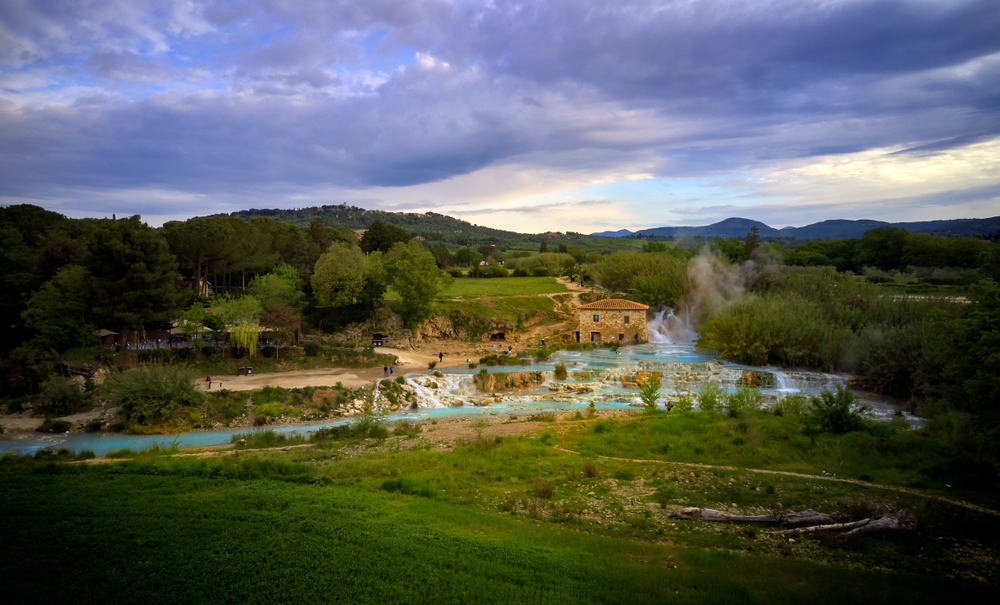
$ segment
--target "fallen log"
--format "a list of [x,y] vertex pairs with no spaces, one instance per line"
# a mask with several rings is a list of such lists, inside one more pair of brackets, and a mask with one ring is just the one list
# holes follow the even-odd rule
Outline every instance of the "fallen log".
[[778,522],[783,525],[793,526],[808,525],[816,525],[829,524],[835,521],[834,515],[825,513],[820,513],[811,509],[799,512],[792,511],[778,516]]
[[887,515],[877,519],[866,518],[858,521],[801,527],[778,531],[777,534],[827,532],[841,532],[841,535],[867,535],[897,531],[912,530],[916,527],[915,519],[904,510],[900,510],[894,515]]
[[727,513],[713,509],[690,507],[673,510],[669,515],[672,518],[690,520],[698,520],[718,522],[745,522],[776,523],[779,519],[773,516],[759,515],[743,515]]
[[866,518],[861,520],[850,522],[836,523],[793,528],[784,530],[780,530],[774,533],[783,534],[797,534],[830,531],[837,531],[852,530],[863,526],[871,522],[871,518]]
[[846,535],[864,535],[914,529],[916,525],[915,519],[904,510],[900,510],[893,516],[884,516],[869,523],[846,532]]

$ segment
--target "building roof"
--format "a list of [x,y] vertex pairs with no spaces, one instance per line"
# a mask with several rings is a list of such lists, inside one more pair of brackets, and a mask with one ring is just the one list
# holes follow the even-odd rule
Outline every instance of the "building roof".
[[604,299],[579,306],[579,309],[584,310],[647,310],[649,305],[623,299]]

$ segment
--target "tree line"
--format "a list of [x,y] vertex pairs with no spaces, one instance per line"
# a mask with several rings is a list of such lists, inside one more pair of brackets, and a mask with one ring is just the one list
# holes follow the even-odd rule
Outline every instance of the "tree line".
[[440,271],[430,250],[401,229],[377,222],[360,237],[351,229],[327,227],[316,221],[302,228],[270,218],[205,217],[167,223],[157,230],[143,223],[138,215],[119,219],[74,219],[31,205],[0,207],[0,284],[6,293],[0,304],[0,394],[7,396],[32,391],[51,374],[70,362],[101,357],[97,329],[114,332],[120,345],[149,329],[168,329],[175,324],[193,341],[226,331],[233,345],[250,351],[264,330],[270,340],[292,342],[303,323],[331,328],[369,318],[381,304],[389,286],[400,295],[393,308],[407,327],[414,327],[429,314],[431,301],[449,277]]

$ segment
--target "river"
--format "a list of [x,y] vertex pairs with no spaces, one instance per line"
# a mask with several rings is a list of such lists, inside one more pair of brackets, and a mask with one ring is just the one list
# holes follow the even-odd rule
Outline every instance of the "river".
[[[678,392],[695,392],[710,381],[731,393],[751,373],[763,381],[761,390],[766,408],[789,394],[814,395],[847,383],[848,377],[834,374],[734,364],[696,350],[692,341],[686,340],[678,343],[663,342],[621,347],[617,352],[606,348],[582,351],[560,351],[544,362],[486,368],[490,372],[541,372],[542,380],[526,389],[494,394],[476,392],[473,375],[482,370],[462,367],[440,369],[439,376],[429,370],[406,375],[406,388],[414,394],[417,408],[387,413],[386,421],[413,421],[462,415],[522,415],[548,411],[565,411],[583,410],[593,402],[598,409],[622,409],[638,404],[638,389],[624,386],[637,371],[659,372],[663,375],[660,406]],[[26,439],[0,440],[0,452],[10,451],[19,454],[33,454],[44,448],[56,449],[65,448],[74,452],[89,450],[99,456],[123,448],[135,450],[176,445],[182,448],[202,447],[229,443],[234,435],[255,429],[237,428],[218,430],[205,430],[166,435],[134,435],[111,433],[74,433]],[[899,412],[915,427],[923,423],[922,419],[900,411],[892,404],[871,394],[859,393],[859,397],[872,408],[877,419],[887,420]],[[262,427],[285,435],[296,432],[306,434],[321,428],[352,422],[350,417],[322,421]],[[556,364],[564,364],[569,374],[565,380],[556,380],[553,375]],[[656,339],[669,339],[652,334]]]

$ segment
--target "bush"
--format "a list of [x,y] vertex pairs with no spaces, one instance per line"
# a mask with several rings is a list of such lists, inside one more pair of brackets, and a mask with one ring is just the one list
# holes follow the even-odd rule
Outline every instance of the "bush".
[[678,390],[677,396],[673,404],[674,409],[680,412],[688,412],[693,409],[694,401],[694,397],[690,392],[680,393]]
[[743,387],[728,396],[728,401],[729,413],[734,416],[738,415],[746,411],[752,411],[761,409],[762,397],[759,389],[748,387]]
[[381,490],[389,492],[396,492],[404,494],[433,498],[436,494],[436,490],[428,483],[424,481],[403,477],[384,481],[380,487]]
[[63,433],[68,431],[72,428],[72,424],[67,421],[50,418],[46,418],[42,424],[36,429],[37,432],[52,433]]
[[231,443],[235,444],[238,449],[242,449],[247,448],[252,449],[278,447],[302,443],[306,440],[302,435],[295,433],[288,435],[276,433],[274,430],[266,430],[247,433],[240,433],[234,434],[231,438]]
[[565,364],[556,364],[554,370],[554,378],[558,380],[564,380],[568,378],[568,373]]
[[304,352],[306,357],[316,357],[320,353],[321,349],[319,344],[310,342],[303,345]]
[[197,405],[203,401],[204,395],[196,389],[193,371],[185,367],[156,365],[138,367],[125,372],[113,374],[101,385],[101,390],[112,406],[120,408],[125,418],[131,422],[144,423],[164,420],[178,407]]
[[797,419],[802,417],[805,411],[808,401],[806,397],[802,395],[788,395],[780,400],[773,408],[774,415]]
[[84,407],[86,400],[85,394],[76,382],[68,378],[57,376],[53,376],[43,384],[39,400],[39,408],[47,415],[61,416],[73,413]]
[[656,403],[660,393],[661,383],[659,375],[653,372],[640,388],[640,398],[649,410],[655,409]]
[[420,423],[412,423],[405,421],[399,421],[394,428],[393,434],[399,436],[414,437],[423,431]]
[[720,411],[723,404],[724,394],[722,388],[717,383],[709,381],[698,394],[697,400],[700,411],[709,412],[716,412]]
[[841,434],[865,428],[871,411],[870,407],[858,401],[853,391],[838,385],[836,393],[825,391],[818,397],[811,397],[807,411],[807,420],[810,430],[814,431]]

